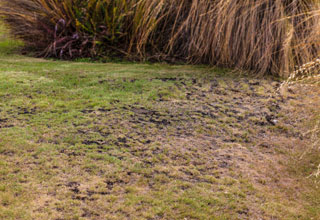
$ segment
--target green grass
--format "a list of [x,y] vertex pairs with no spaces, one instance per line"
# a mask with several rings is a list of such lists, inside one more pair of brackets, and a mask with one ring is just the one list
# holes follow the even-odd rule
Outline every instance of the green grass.
[[[176,89],[171,91],[172,82],[163,82],[157,78],[178,75],[187,79],[196,71],[200,76],[204,71],[215,72],[214,70],[181,66],[126,64],[96,64],[47,61],[14,56],[9,58],[1,58],[0,74],[0,117],[4,122],[0,135],[0,150],[2,158],[1,171],[3,176],[1,198],[1,216],[6,219],[20,219],[52,217],[63,213],[61,217],[68,219],[75,219],[84,212],[78,199],[73,198],[72,192],[68,192],[68,188],[59,189],[58,184],[64,185],[73,182],[88,184],[84,194],[90,189],[94,192],[95,201],[102,204],[95,210],[96,203],[86,205],[89,211],[93,210],[102,216],[110,211],[108,218],[124,218],[129,212],[133,216],[152,218],[157,216],[169,218],[189,218],[205,219],[215,215],[217,219],[225,219],[231,215],[224,216],[223,209],[236,210],[239,202],[245,208],[244,197],[238,195],[244,185],[238,184],[229,187],[232,191],[225,194],[208,183],[201,182],[193,184],[183,180],[181,172],[177,170],[177,181],[173,181],[176,177],[169,177],[161,170],[171,168],[163,165],[161,161],[171,160],[165,153],[154,155],[148,149],[148,158],[144,159],[143,150],[136,155],[124,146],[115,146],[112,142],[122,136],[126,136],[128,131],[123,131],[112,121],[131,116],[115,112],[108,116],[96,118],[82,111],[98,111],[94,114],[103,114],[97,109],[109,109],[132,105],[149,107],[161,95],[168,99],[183,97]],[[45,200],[46,194],[56,193],[57,201],[49,200],[48,210],[35,211],[30,201]],[[103,139],[103,129],[110,133],[108,123],[116,127],[113,135],[108,137],[111,143],[99,145],[93,142]],[[109,195],[105,196],[108,178],[120,183]],[[161,143],[153,143],[152,149],[162,148]],[[224,178],[214,184],[224,186]],[[143,131],[137,123],[136,128],[123,128]],[[154,189],[149,188],[150,181],[154,181],[153,185]],[[158,166],[147,165],[149,160]],[[62,210],[51,213],[51,210],[59,209],[60,205]],[[132,181],[127,173],[133,173]],[[31,211],[41,214],[33,216]],[[140,144],[131,148],[141,148]],[[142,161],[138,157],[143,154]],[[45,187],[44,191],[38,187]],[[153,177],[143,178],[149,175]],[[11,155],[9,159],[6,155]]]
[[8,37],[9,34],[6,28],[0,23],[0,55],[6,55],[11,54],[15,52],[22,46],[22,42],[18,41]]
[[[171,76],[184,72],[178,76],[185,77],[196,71],[199,75],[205,71],[214,71],[188,67],[178,67],[162,65],[116,64],[99,64],[56,62],[17,57],[1,58],[0,94],[1,108],[0,118],[6,121],[0,133],[0,153],[5,158],[0,170],[4,176],[2,197],[2,217],[8,219],[21,219],[49,217],[63,213],[64,218],[75,219],[85,211],[80,208],[81,204],[67,189],[59,189],[58,185],[73,182],[88,184],[84,194],[90,189],[96,193],[95,198],[102,205],[95,211],[102,216],[108,209],[112,214],[106,218],[123,218],[130,213],[134,216],[148,217],[153,218],[157,216],[169,218],[189,218],[205,219],[215,215],[217,219],[226,219],[229,214],[224,217],[223,209],[236,210],[239,202],[245,208],[243,197],[238,195],[243,184],[235,184],[229,189],[233,190],[225,194],[208,183],[192,183],[182,180],[173,181],[174,177],[168,177],[166,173],[161,173],[166,166],[162,165],[161,160],[170,160],[165,153],[157,155],[150,155],[148,159],[160,167],[151,167],[139,159],[139,155],[132,155],[126,147],[118,147],[111,143],[100,146],[83,142],[102,140],[102,134],[94,131],[105,129],[109,132],[108,122],[129,116],[116,113],[104,117],[117,117],[115,118],[95,118],[81,112],[88,109],[101,114],[98,109],[119,108],[130,105],[143,106],[147,107],[162,95],[168,98],[184,97],[175,90],[171,91],[172,82],[163,82],[153,78]],[[57,193],[57,202],[50,201],[48,212],[43,210],[39,216],[32,216],[30,200],[45,199],[44,193]],[[105,192],[108,178],[120,183],[109,195],[100,195],[99,191]],[[108,138],[110,142],[127,133],[117,127],[114,136]],[[149,181],[154,181],[154,191],[149,188]],[[60,205],[62,210],[50,215],[50,210],[59,209]],[[97,205],[86,204],[88,211]],[[128,171],[135,176],[132,180],[127,176]],[[160,143],[154,143],[154,149],[161,147]],[[181,173],[177,171],[177,179],[182,178]],[[224,186],[224,179],[220,179],[221,183],[216,185]],[[45,191],[37,189],[39,186],[46,187]],[[143,177],[152,174],[152,179]],[[79,133],[80,128],[87,134]],[[12,155],[9,160],[5,155]],[[126,129],[141,129],[138,127]],[[111,156],[106,152],[112,152]]]
[[[0,219],[186,219],[310,219],[319,217],[319,190],[308,180],[303,181],[305,191],[293,193],[296,182],[310,171],[310,167],[284,164],[283,158],[290,160],[295,156],[287,149],[293,144],[298,131],[291,132],[292,126],[288,120],[282,97],[274,95],[278,82],[271,79],[251,79],[247,77],[236,77],[230,70],[197,66],[157,64],[69,62],[38,59],[12,54],[11,46],[2,47],[0,42],[0,115]],[[279,124],[273,126],[265,118],[265,114],[278,115]],[[282,167],[277,172],[274,166]],[[293,181],[287,184],[286,177]],[[315,164],[319,158],[314,158]],[[276,106],[281,105],[280,111]]]

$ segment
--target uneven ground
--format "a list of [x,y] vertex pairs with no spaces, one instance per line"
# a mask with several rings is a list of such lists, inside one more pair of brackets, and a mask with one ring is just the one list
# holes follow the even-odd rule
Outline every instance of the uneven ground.
[[[315,82],[301,83],[277,93],[280,83],[272,79],[255,79],[249,76],[240,76],[227,70],[202,67],[117,63],[97,64],[77,62],[60,62],[9,55],[5,48],[0,57],[0,219],[186,219],[320,219],[320,192],[318,178],[309,175],[316,172],[320,159],[317,143],[320,136],[320,86]],[[11,43],[3,43],[10,48]]]

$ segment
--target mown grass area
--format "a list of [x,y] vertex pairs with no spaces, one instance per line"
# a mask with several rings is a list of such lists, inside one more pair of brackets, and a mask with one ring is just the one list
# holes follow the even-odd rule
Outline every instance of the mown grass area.
[[[251,184],[244,178],[239,182],[231,177],[220,177],[218,170],[213,170],[213,175],[203,175],[198,169],[206,169],[200,158],[196,159],[202,166],[187,164],[195,160],[192,155],[200,149],[189,149],[187,154],[177,147],[171,148],[166,140],[156,140],[160,138],[166,139],[174,138],[174,131],[163,131],[167,129],[173,130],[180,122],[178,118],[172,118],[167,112],[170,106],[163,106],[158,110],[156,100],[186,99],[183,91],[178,91],[171,80],[165,81],[169,77],[182,76],[184,83],[191,85],[193,78],[189,79],[193,72],[198,72],[200,79],[204,69],[188,67],[173,67],[161,65],[109,64],[69,63],[39,60],[20,57],[1,58],[1,132],[0,137],[1,141],[2,205],[1,216],[5,219],[42,219],[47,217],[64,219],[91,218],[110,218],[121,219],[129,216],[137,218],[180,218],[189,217],[203,219],[213,215],[220,219],[227,218],[234,214],[223,213],[226,208],[235,211],[248,210],[245,203],[246,191],[253,191]],[[212,161],[212,167],[218,166]],[[202,129],[200,125],[195,129]]]
[[280,83],[272,78],[256,79],[235,74],[228,70],[198,66],[155,64],[65,62],[31,58],[12,54],[10,47],[3,49],[5,53],[0,56],[0,219],[313,219],[319,219],[319,193],[317,178],[306,179],[316,168],[318,158],[314,157],[311,167],[306,161],[311,157],[309,153],[301,160],[297,160],[308,146],[311,138],[303,133],[311,127],[309,123],[318,115],[317,88],[313,88],[313,97],[301,96],[305,90],[296,88],[284,96],[277,92]]

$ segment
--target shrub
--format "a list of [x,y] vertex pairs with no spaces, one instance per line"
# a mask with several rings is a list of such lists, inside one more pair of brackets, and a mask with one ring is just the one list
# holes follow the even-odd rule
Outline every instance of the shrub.
[[284,76],[295,69],[294,68],[319,56],[320,22],[320,4],[318,0],[213,0],[209,1],[197,0],[51,0],[0,0],[1,4],[0,13],[11,28],[12,34],[24,41],[27,47],[38,51],[40,55],[66,58],[121,55],[131,59],[146,60],[144,59],[171,60],[181,59],[192,63],[202,63],[252,70],[258,73],[280,75]]
[[38,51],[43,56],[51,56],[65,58],[86,57],[103,55],[109,52],[134,56],[138,55],[142,58],[148,43],[152,45],[156,23],[162,20],[159,16],[163,6],[162,1],[135,0],[44,0],[1,0],[2,6],[0,10],[0,14],[4,17],[5,21],[10,27],[13,35],[23,40],[28,48]]

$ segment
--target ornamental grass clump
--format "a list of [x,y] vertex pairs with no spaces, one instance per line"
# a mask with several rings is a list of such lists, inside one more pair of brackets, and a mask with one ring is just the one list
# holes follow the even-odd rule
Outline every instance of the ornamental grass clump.
[[184,43],[180,48],[181,55],[187,55],[188,60],[197,63],[207,63],[230,67],[235,67],[262,73],[271,73],[275,75],[286,74],[294,70],[295,66],[299,66],[315,58],[320,55],[320,30],[319,1],[303,0],[288,1],[280,0],[222,0],[208,1],[194,0],[183,23],[181,23],[179,31],[174,36],[171,45],[181,45],[182,41]]
[[89,57],[105,55],[109,53],[116,54],[122,54],[135,57],[142,59],[146,52],[147,46],[150,53],[158,48],[151,47],[155,37],[162,38],[154,33],[157,25],[162,19],[160,15],[164,5],[162,1],[137,0],[7,0],[0,0],[1,4],[0,14],[4,17],[5,22],[9,25],[13,35],[23,40],[27,48],[34,50],[41,56],[50,57],[66,58]]
[[288,76],[296,67],[320,57],[320,0],[213,0],[209,1],[197,0],[53,0],[0,0],[0,14],[11,29],[13,35],[23,40],[29,50],[35,50],[38,55],[49,57],[68,58],[106,56],[120,56],[136,60],[159,60],[174,61],[178,60],[196,64],[205,64],[216,65],[253,71],[260,74],[271,74],[279,76]]

